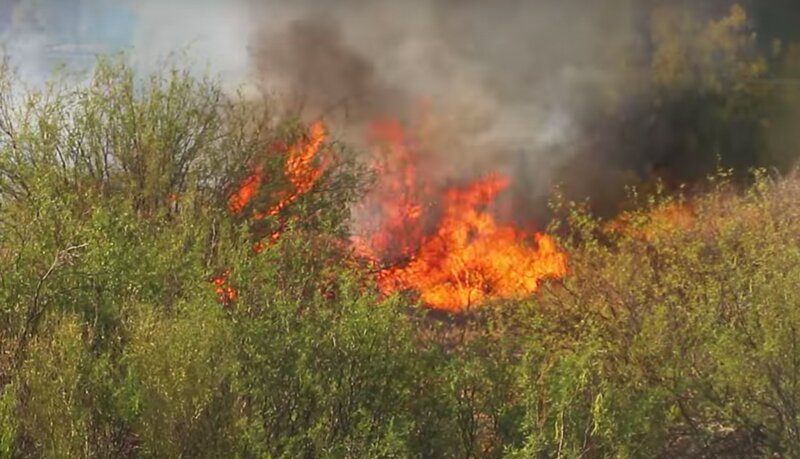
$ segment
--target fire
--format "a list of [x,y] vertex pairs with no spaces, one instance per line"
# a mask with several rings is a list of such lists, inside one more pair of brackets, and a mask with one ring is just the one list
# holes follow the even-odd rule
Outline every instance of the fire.
[[260,166],[256,166],[251,173],[236,192],[232,195],[229,201],[229,209],[232,214],[240,214],[248,203],[252,200],[261,185],[263,172],[262,168]]
[[415,166],[418,154],[410,144],[401,125],[394,121],[381,121],[371,124],[367,139],[374,146],[375,160],[373,167],[379,181],[358,210],[370,217],[360,219],[361,224],[358,233],[353,239],[357,254],[363,257],[390,263],[394,263],[408,256],[417,250],[423,237],[425,208],[422,203],[431,192],[429,188],[419,182]]
[[[557,248],[553,239],[546,235],[522,230],[497,222],[489,209],[497,195],[509,185],[509,180],[499,175],[490,175],[462,187],[454,187],[438,191],[422,179],[418,171],[420,157],[417,147],[400,124],[393,121],[374,122],[369,132],[369,139],[376,151],[375,173],[380,181],[360,206],[359,234],[351,239],[356,254],[378,264],[377,275],[379,288],[386,294],[407,290],[416,291],[423,302],[431,307],[451,311],[461,311],[494,299],[523,297],[536,291],[545,277],[564,277],[567,270],[567,256]],[[285,174],[290,186],[287,190],[272,196],[273,204],[265,210],[252,213],[253,220],[275,217],[313,187],[325,171],[326,163],[317,160],[327,135],[324,124],[318,122],[311,125],[305,137],[287,149]],[[259,193],[264,181],[264,170],[256,165],[228,202],[231,214],[241,214]],[[236,300],[237,291],[227,283],[230,272],[213,279],[220,301],[227,305]],[[279,220],[277,228],[254,245],[257,254],[279,239],[289,216]]]
[[[257,212],[253,215],[254,219],[259,220],[269,216],[275,216],[311,189],[320,178],[326,169],[326,163],[316,166],[315,161],[327,136],[326,128],[320,120],[310,125],[308,135],[288,148],[285,166],[285,174],[292,187],[276,196],[277,202],[270,207],[264,212]],[[240,214],[246,206],[256,195],[263,181],[263,167],[255,166],[251,173],[229,200],[229,210],[234,214]]]
[[[252,215],[253,220],[261,220],[268,216],[277,216],[285,209],[303,195],[309,192],[322,176],[328,164],[324,159],[319,165],[315,164],[317,158],[327,137],[327,132],[325,126],[320,120],[310,125],[306,135],[296,143],[288,147],[284,173],[290,185],[290,188],[274,196],[275,203],[262,213],[257,211]],[[252,168],[251,173],[231,196],[228,202],[229,211],[235,215],[241,214],[249,203],[257,196],[264,179],[264,172],[261,165],[257,165]],[[226,272],[212,279],[220,302],[227,306],[236,300],[238,296],[238,291],[227,283],[231,271]],[[281,236],[286,221],[282,219],[279,223],[279,229],[271,232],[266,236],[267,242],[259,241],[254,244],[253,249],[256,254],[261,253],[265,249],[267,244],[274,244]]]
[[[546,277],[563,277],[567,270],[567,255],[557,249],[553,239],[546,235],[520,230],[511,226],[499,224],[487,208],[509,184],[509,179],[494,174],[463,187],[453,187],[431,198],[431,189],[417,183],[417,175],[413,163],[415,156],[409,149],[409,142],[398,123],[382,123],[373,127],[373,134],[377,135],[395,156],[378,164],[377,168],[382,180],[372,198],[382,202],[380,214],[382,225],[377,232],[355,238],[356,252],[386,266],[379,270],[378,281],[381,290],[387,294],[404,290],[416,291],[424,303],[433,308],[457,312],[476,306],[493,299],[522,297],[535,292]],[[441,207],[440,215],[431,216],[430,205],[423,206],[418,199],[424,197]],[[426,231],[426,226],[433,218],[432,230]],[[386,170],[387,163],[396,166]]]
[[[476,182],[465,188],[454,188],[446,192],[444,214],[434,234],[424,239],[420,249],[407,265],[385,269],[380,275],[379,284],[385,293],[409,289],[418,291],[422,300],[434,308],[455,311],[467,309],[491,299],[520,297],[535,292],[543,279],[549,276],[562,278],[566,273],[566,255],[558,251],[551,237],[541,234],[529,234],[510,226],[499,225],[488,211],[482,208],[490,203],[509,183],[505,178],[493,176]],[[527,242],[536,242],[535,246]]]
[[215,286],[215,292],[217,295],[219,300],[224,306],[229,307],[238,297],[238,291],[229,285],[228,280],[231,273],[229,269],[222,274],[212,279],[212,282]]
[[267,210],[266,214],[256,214],[254,218],[259,219],[266,217],[278,215],[281,211],[300,197],[312,189],[313,185],[321,178],[327,165],[325,161],[319,166],[314,166],[314,161],[327,137],[326,128],[320,120],[310,125],[308,138],[289,147],[285,171],[287,177],[293,189],[281,194],[277,203]]

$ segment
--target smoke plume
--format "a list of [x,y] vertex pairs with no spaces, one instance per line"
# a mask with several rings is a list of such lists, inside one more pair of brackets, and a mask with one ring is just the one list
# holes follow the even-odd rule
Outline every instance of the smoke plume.
[[223,2],[209,0],[0,0],[0,55],[8,58],[24,80],[31,83],[40,83],[47,79],[54,69],[64,65],[70,70],[79,73],[89,73],[98,56],[124,52],[131,65],[143,76],[163,68],[165,62],[177,56],[184,63],[192,65],[197,74],[208,73],[221,79],[226,88],[233,89],[244,83],[251,62],[246,45],[251,36],[250,3],[246,0],[227,0]]
[[[735,0],[500,0],[489,2],[478,0],[231,0],[226,2],[207,0],[0,0],[0,44],[28,80],[42,80],[59,60],[89,68],[97,55],[123,50],[142,74],[158,69],[171,54],[186,53],[199,71],[217,75],[230,90],[244,83],[259,85],[277,98],[280,108],[308,120],[323,117],[339,135],[361,147],[367,123],[385,118],[402,121],[422,143],[421,170],[442,185],[476,177],[493,170],[513,178],[513,213],[535,220],[553,184],[563,183],[573,197],[589,196],[596,202],[614,207],[625,183],[635,183],[652,175],[691,181],[706,171],[717,155],[729,155],[736,166],[760,165],[755,153],[767,145],[785,160],[796,136],[790,127],[767,139],[759,139],[753,127],[733,115],[714,125],[705,118],[725,96],[713,86],[739,70],[731,62],[745,62],[755,68],[759,62],[748,60],[754,49],[768,56],[775,38],[800,39],[798,5],[791,0],[739,1],[748,15],[740,24],[731,12]],[[722,42],[730,37],[755,37],[752,46]],[[712,69],[716,83],[693,69]],[[771,121],[771,126],[793,126],[785,118]],[[798,113],[795,101],[782,112]],[[775,75],[757,74],[751,80],[765,79]],[[709,43],[693,47],[689,43],[704,40]]]
[[477,1],[410,1],[406,2],[345,0],[333,2],[293,2],[291,7],[277,3],[264,9],[262,29],[250,46],[258,75],[271,91],[283,96],[283,107],[308,118],[323,116],[343,129],[354,129],[373,119],[392,118],[411,124],[424,118],[436,126],[430,129],[431,154],[442,156],[440,164],[456,175],[492,168],[508,173],[524,164],[535,178],[563,158],[553,158],[575,140],[574,114],[595,103],[600,93],[619,85],[618,59],[632,43],[631,11],[625,0],[608,0],[601,8],[578,1],[508,1],[490,3]]
[[[755,36],[758,16],[746,16],[728,0],[693,2],[678,0],[605,0],[589,2],[576,0],[507,0],[488,2],[475,0],[393,1],[338,0],[326,2],[303,0],[294,3],[268,2],[254,16],[258,29],[249,43],[256,79],[280,98],[285,110],[306,118],[324,117],[357,143],[365,122],[386,117],[424,125],[426,171],[440,181],[456,181],[496,170],[515,179],[515,216],[540,220],[543,202],[555,183],[564,182],[573,197],[591,196],[601,207],[613,208],[623,193],[623,184],[638,183],[656,174],[694,181],[694,175],[707,172],[709,159],[728,147],[737,158],[756,148],[744,134],[746,127],[736,127],[739,137],[705,145],[690,125],[707,123],[703,117],[693,118],[698,106],[713,106],[716,89],[704,72],[726,79],[740,61],[756,67],[757,61],[747,61],[763,42],[743,43],[738,37]],[[693,149],[694,142],[710,152],[699,160]],[[692,39],[709,42],[693,48]],[[757,165],[756,160],[742,160],[745,166]],[[695,74],[681,71],[702,68]]]

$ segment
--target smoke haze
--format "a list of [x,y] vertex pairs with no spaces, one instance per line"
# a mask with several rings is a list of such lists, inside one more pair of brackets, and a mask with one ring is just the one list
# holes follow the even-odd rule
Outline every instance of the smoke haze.
[[[367,122],[388,117],[402,121],[423,142],[423,170],[440,183],[455,182],[494,170],[512,176],[522,206],[537,208],[555,183],[565,181],[577,195],[589,195],[600,201],[615,202],[623,184],[674,158],[674,125],[648,119],[646,106],[653,98],[644,75],[650,71],[654,46],[653,17],[659,9],[681,6],[702,23],[726,16],[733,0],[690,1],[680,0],[496,0],[372,0],[222,1],[156,0],[0,0],[0,41],[16,64],[28,75],[45,76],[56,59],[86,65],[98,54],[126,49],[135,67],[146,74],[172,53],[184,51],[199,70],[220,76],[228,89],[245,83],[257,85],[276,97],[282,109],[307,119],[324,117],[337,134],[360,145]],[[751,13],[748,27],[784,23],[798,10],[789,4],[769,9],[763,3],[741,2]],[[761,33],[761,45],[768,46],[767,33]]]
[[372,119],[391,117],[412,123],[415,118],[428,116],[438,127],[436,143],[451,150],[445,155],[460,155],[460,165],[471,167],[498,154],[537,154],[572,140],[572,113],[583,109],[592,90],[617,87],[622,54],[633,43],[630,12],[624,0],[604,2],[603,8],[587,8],[584,1],[510,1],[488,3],[476,1],[413,1],[405,2],[352,0],[333,2],[294,2],[291,10],[276,4],[264,10],[264,26],[251,47],[258,74],[272,91],[284,95],[286,107],[308,117],[324,115],[342,126],[356,126]]
[[541,220],[547,195],[557,182],[565,182],[573,197],[590,196],[602,205],[620,201],[624,183],[633,183],[673,156],[675,128],[667,122],[645,120],[653,95],[649,85],[656,13],[669,18],[670,10],[690,12],[699,24],[724,17],[735,2],[722,0],[703,2],[605,0],[589,2],[574,0],[507,0],[488,2],[474,0],[400,1],[339,0],[335,1],[268,2],[255,16],[259,25],[250,46],[257,81],[282,98],[282,107],[308,119],[324,117],[357,143],[364,136],[360,129],[369,121],[388,117],[403,121],[414,134],[420,134],[424,152],[422,171],[435,181],[446,184],[480,176],[491,170],[511,176],[514,184],[513,213],[522,219]]

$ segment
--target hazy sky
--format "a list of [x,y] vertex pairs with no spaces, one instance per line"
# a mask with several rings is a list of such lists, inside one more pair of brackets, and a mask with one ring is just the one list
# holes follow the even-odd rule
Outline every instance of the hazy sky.
[[195,64],[230,81],[243,79],[247,68],[247,43],[249,31],[246,8],[237,8],[231,4],[239,1],[187,0],[0,0],[0,43],[5,53],[27,78],[42,80],[57,63],[65,63],[74,68],[84,68],[90,66],[96,55],[127,49],[134,64],[143,70],[151,70],[172,53],[185,52]]

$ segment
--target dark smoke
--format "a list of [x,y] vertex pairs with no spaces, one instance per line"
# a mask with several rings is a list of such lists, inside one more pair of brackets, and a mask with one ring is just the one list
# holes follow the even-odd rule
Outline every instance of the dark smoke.
[[[490,2],[474,0],[356,0],[267,2],[257,15],[260,27],[250,46],[258,81],[281,98],[284,109],[305,118],[324,117],[338,132],[356,142],[362,138],[365,122],[389,117],[410,124],[420,117],[423,104],[436,127],[425,148],[429,171],[437,181],[452,183],[496,170],[514,177],[513,210],[515,219],[541,221],[546,197],[556,183],[562,183],[571,198],[589,196],[601,211],[614,212],[622,198],[624,185],[648,183],[658,177],[670,184],[698,181],[721,161],[742,169],[763,163],[759,154],[766,143],[752,120],[743,115],[718,120],[716,110],[727,103],[727,89],[711,90],[694,81],[666,89],[653,83],[654,61],[665,45],[657,29],[677,16],[675,33],[681,34],[684,20],[704,26],[729,14],[734,1],[626,0],[506,0]],[[763,3],[740,3],[750,14],[741,34],[755,33],[785,17]],[[768,54],[773,41],[761,32],[750,48],[743,47],[742,60],[758,52]],[[691,55],[687,67],[706,66],[726,76],[725,63],[692,62]],[[782,5],[788,13],[798,7]]]
[[313,16],[292,21],[279,38],[265,36],[259,47],[254,48],[258,73],[272,76],[286,90],[283,94],[284,109],[291,113],[332,120],[346,124],[361,123],[397,108],[406,99],[399,94],[395,94],[377,75],[374,64],[366,57],[347,45],[340,26],[319,16]]

